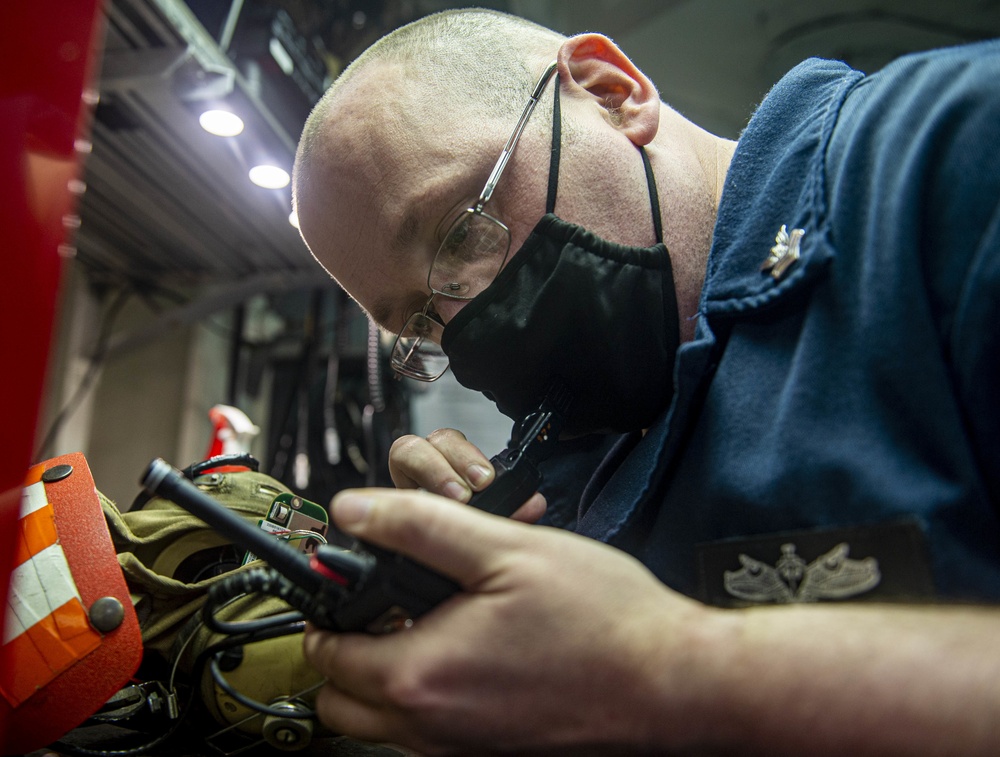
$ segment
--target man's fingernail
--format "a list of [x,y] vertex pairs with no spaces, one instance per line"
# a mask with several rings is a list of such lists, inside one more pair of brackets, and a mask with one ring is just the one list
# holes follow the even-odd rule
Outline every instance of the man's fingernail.
[[474,464],[469,466],[467,472],[468,478],[471,484],[476,487],[486,483],[491,473],[488,469],[481,465]]
[[367,517],[371,509],[372,500],[370,496],[358,493],[344,493],[335,498],[332,509],[336,522],[341,525],[351,525],[359,523]]
[[455,481],[449,481],[444,485],[442,490],[444,495],[449,498],[460,501],[465,501],[469,495],[467,488],[461,484]]

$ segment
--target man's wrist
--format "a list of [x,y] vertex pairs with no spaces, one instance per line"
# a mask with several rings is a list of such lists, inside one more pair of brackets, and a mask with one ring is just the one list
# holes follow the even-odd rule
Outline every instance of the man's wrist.
[[739,654],[745,632],[743,613],[711,607],[671,593],[656,611],[642,614],[652,623],[646,625],[646,654],[636,679],[645,682],[635,690],[638,695],[633,703],[642,724],[633,731],[640,748],[681,753],[737,742],[736,724],[727,720],[734,687],[739,685]]

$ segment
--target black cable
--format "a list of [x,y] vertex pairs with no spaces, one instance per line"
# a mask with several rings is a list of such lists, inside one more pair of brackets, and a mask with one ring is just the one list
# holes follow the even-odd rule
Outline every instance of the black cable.
[[274,627],[289,623],[304,622],[304,615],[298,611],[290,611],[254,620],[234,622],[222,621],[216,615],[203,610],[202,618],[206,626],[213,632],[228,635],[244,634],[249,635],[264,632]]
[[366,372],[369,394],[369,400],[376,413],[385,412],[386,406],[382,375],[382,357],[380,347],[380,335],[378,326],[373,321],[369,320],[366,359]]
[[225,466],[237,466],[246,467],[255,472],[259,471],[260,463],[252,454],[245,452],[223,453],[192,464],[182,471],[185,477],[192,481],[204,472],[213,468]]
[[298,710],[294,714],[288,710],[268,705],[253,699],[242,694],[231,685],[224,677],[218,663],[218,658],[224,652],[219,652],[209,660],[209,668],[213,681],[217,685],[228,695],[241,704],[261,714],[279,717],[305,720],[314,718],[316,714],[314,710],[304,707]]
[[49,747],[60,754],[72,755],[76,757],[138,757],[163,744],[175,735],[186,720],[197,697],[196,688],[192,685],[190,695],[185,702],[176,720],[166,731],[149,741],[137,747],[110,750],[106,749],[93,749],[60,741],[56,741]]
[[[234,648],[271,639],[303,632],[306,623],[300,620],[279,625],[274,624],[257,632],[234,635],[204,649],[196,661],[195,666],[199,671],[196,681],[200,681],[207,661],[214,682],[234,699],[249,708],[266,715],[275,715],[281,717],[290,717],[289,711],[270,706],[241,694],[226,680],[218,663],[219,658],[227,651]],[[315,712],[304,708],[300,719],[307,719],[315,716]]]
[[362,418],[362,430],[368,467],[365,486],[372,487],[376,485],[379,465],[375,423],[376,414],[384,412],[386,406],[382,383],[380,344],[378,328],[373,321],[369,320],[366,361],[366,374],[369,396],[369,401],[364,408]]
[[259,642],[303,632],[305,628],[306,620],[300,620],[286,623],[282,625],[276,625],[256,632],[232,635],[206,648],[198,658],[205,657],[200,663],[196,661],[196,666],[204,667],[205,662],[209,657],[236,647]]
[[[280,625],[274,624],[254,632],[236,634],[203,650],[195,660],[192,668],[191,691],[175,722],[164,732],[139,746],[123,749],[94,749],[60,741],[54,742],[50,747],[59,753],[79,757],[140,757],[171,739],[185,723],[197,698],[198,684],[204,675],[206,664],[229,649],[248,644],[302,632],[306,623],[300,619],[294,622],[287,622]],[[252,709],[256,709],[255,705],[267,706],[230,690],[231,686],[227,680],[219,684],[231,696]],[[196,631],[201,622],[189,622],[179,635],[185,637]],[[310,710],[303,710],[303,718],[311,717],[314,713]],[[287,710],[276,711],[281,717],[290,717]],[[213,671],[213,679],[217,678]]]
[[[260,463],[251,453],[224,453],[192,464],[181,471],[187,479],[193,480],[206,470],[223,466],[239,466],[246,467],[254,472],[259,471]],[[136,496],[129,508],[130,512],[141,510],[154,496],[146,490],[141,490]]]
[[369,403],[364,408],[362,416],[362,433],[365,445],[365,455],[367,459],[366,487],[374,487],[377,482],[376,476],[377,472],[377,448],[374,424],[374,418],[376,410],[373,404]]
[[228,405],[238,405],[237,397],[240,378],[244,343],[243,335],[246,318],[246,305],[244,301],[233,307],[233,318],[234,322],[231,333],[227,335],[230,342],[229,349],[228,383],[226,396]]
[[[286,578],[273,569],[261,567],[235,573],[212,585],[201,611],[202,619],[210,629],[225,635],[263,632],[281,622],[290,622],[323,615],[330,597],[319,598]],[[215,616],[215,612],[233,599],[253,593],[260,593],[281,598],[296,611],[257,620],[234,623],[223,621]]]
[[348,299],[347,293],[338,287],[335,294],[333,338],[327,362],[327,372],[323,400],[324,428],[324,450],[329,464],[336,466],[341,462],[342,445],[336,415],[338,388],[341,367],[340,362],[341,355],[346,353],[349,343],[349,324],[347,315]]

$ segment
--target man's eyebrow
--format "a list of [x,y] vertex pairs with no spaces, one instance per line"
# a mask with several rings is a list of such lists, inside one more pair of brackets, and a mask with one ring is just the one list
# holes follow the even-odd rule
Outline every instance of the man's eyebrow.
[[375,322],[379,327],[395,334],[397,330],[390,328],[389,323],[392,317],[393,309],[392,303],[387,299],[380,299],[373,303],[372,307],[368,312],[369,318]]
[[415,210],[410,210],[404,217],[396,231],[392,241],[392,252],[395,258],[413,251],[411,249],[417,238],[420,225],[420,214]]

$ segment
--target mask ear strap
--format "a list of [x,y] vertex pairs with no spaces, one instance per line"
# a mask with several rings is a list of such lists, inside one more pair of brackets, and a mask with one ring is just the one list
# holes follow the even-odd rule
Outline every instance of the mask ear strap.
[[[546,209],[546,213],[554,213],[557,195],[561,145],[561,120],[559,76],[557,72],[554,83],[553,126]],[[639,149],[643,162],[650,199],[655,238],[658,244],[663,241],[661,213],[657,188],[654,175],[648,155],[644,147],[640,145]]]
[[559,74],[556,72],[554,84],[553,125],[547,200],[546,207],[546,213],[554,213],[556,203],[561,144],[560,80]]
[[644,166],[651,205],[652,216],[655,235],[657,243],[661,243],[663,240],[660,206],[655,179],[649,158],[644,146],[638,146],[640,151]]

